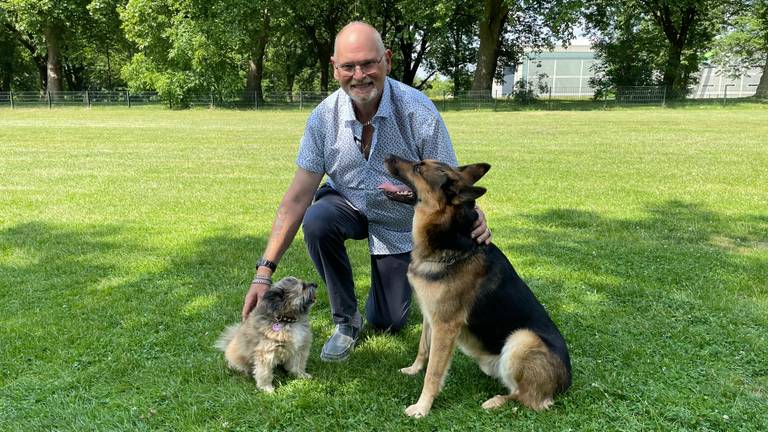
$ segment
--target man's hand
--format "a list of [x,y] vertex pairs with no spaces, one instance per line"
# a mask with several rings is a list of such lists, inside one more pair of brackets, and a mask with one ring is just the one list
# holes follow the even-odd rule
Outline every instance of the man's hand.
[[256,306],[258,302],[270,288],[269,284],[263,283],[257,283],[253,282],[250,286],[248,293],[246,295],[242,311],[242,320],[245,321],[252,309]]
[[475,222],[471,236],[476,240],[478,244],[490,244],[491,240],[491,233],[488,227],[483,211],[479,207],[475,207],[475,210],[479,216]]

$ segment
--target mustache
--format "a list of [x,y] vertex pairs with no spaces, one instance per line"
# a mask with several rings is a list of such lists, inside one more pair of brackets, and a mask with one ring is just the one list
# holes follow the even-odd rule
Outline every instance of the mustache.
[[357,80],[353,79],[350,83],[350,85],[363,85],[373,83],[373,80],[369,77],[367,77],[361,80]]

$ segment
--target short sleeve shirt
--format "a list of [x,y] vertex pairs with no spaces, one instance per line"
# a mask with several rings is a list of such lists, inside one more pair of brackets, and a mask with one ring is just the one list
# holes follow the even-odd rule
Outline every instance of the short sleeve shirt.
[[368,219],[369,252],[374,255],[380,255],[404,253],[412,251],[411,227],[413,215],[413,206],[390,200],[376,187],[383,182],[403,184],[390,175],[384,164],[385,159],[391,154],[410,160],[434,159],[456,167],[457,161],[445,124],[430,99],[418,90],[387,77],[379,107],[371,122],[374,129],[369,158],[365,159],[360,150],[359,141],[362,136],[363,125],[357,120],[349,97],[341,88],[318,105],[309,117],[300,145],[296,165],[310,172],[327,174],[330,185]]

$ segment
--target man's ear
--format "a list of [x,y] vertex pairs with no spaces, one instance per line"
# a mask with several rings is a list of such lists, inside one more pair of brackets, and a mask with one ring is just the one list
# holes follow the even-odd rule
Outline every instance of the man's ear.
[[470,184],[474,184],[476,182],[486,174],[491,168],[490,164],[484,163],[475,163],[477,164],[465,165],[457,168],[459,171]]
[[332,68],[334,79],[339,80],[340,78],[338,71],[337,67],[336,69],[336,63],[335,58],[336,57],[332,56],[329,62]]

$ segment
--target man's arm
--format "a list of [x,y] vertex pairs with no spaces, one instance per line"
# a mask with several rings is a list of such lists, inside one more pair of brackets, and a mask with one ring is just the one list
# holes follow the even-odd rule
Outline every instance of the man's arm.
[[[322,179],[323,174],[314,173],[298,167],[290,185],[283,197],[278,208],[266,249],[262,257],[277,264],[283,254],[288,248],[293,240],[306,212]],[[271,279],[272,270],[264,266],[260,266],[245,298],[242,313],[242,319],[245,320],[250,312],[270,286],[262,279]]]

